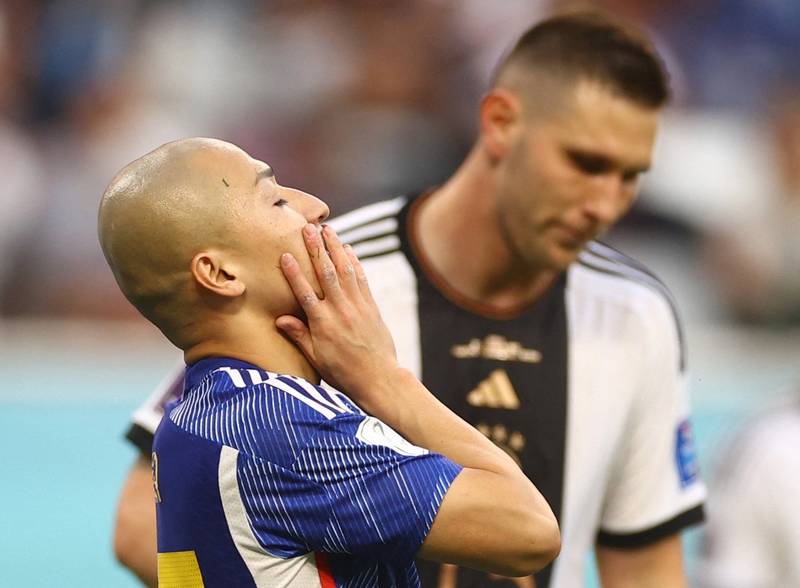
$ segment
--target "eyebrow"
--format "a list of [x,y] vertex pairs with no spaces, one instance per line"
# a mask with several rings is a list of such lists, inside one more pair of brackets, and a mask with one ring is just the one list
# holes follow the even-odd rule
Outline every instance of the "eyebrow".
[[265,167],[258,171],[256,176],[255,183],[256,184],[263,179],[270,179],[275,177],[274,170],[267,164]]
[[619,169],[624,173],[643,174],[649,171],[651,167],[649,163],[638,166],[625,167],[618,161],[601,153],[597,153],[593,151],[580,148],[570,147],[566,147],[564,151],[571,157],[586,158],[594,163],[603,165],[609,168],[615,168]]

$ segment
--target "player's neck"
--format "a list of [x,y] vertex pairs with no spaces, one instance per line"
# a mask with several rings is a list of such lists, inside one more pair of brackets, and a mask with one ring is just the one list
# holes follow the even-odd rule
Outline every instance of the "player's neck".
[[300,350],[280,333],[274,325],[274,320],[270,318],[266,322],[254,320],[239,320],[217,331],[214,338],[208,338],[184,351],[185,363],[190,364],[207,357],[228,357],[245,361],[265,370],[277,373],[297,376],[313,383],[319,383],[319,376]]
[[495,203],[495,180],[477,150],[473,150],[456,174],[434,194],[421,203],[413,220],[412,228],[421,255],[434,272],[461,296],[503,310],[511,309],[534,302],[548,290],[558,276],[555,272],[532,267],[520,260],[508,246],[498,227]]

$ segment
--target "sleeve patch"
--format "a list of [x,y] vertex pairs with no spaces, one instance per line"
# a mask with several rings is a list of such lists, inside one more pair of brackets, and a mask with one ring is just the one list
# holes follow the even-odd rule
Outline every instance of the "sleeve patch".
[[675,453],[676,451],[676,461],[681,487],[685,488],[696,482],[699,478],[699,468],[697,454],[695,450],[691,425],[688,420],[684,420],[678,426],[676,432]]
[[419,456],[428,454],[428,450],[416,446],[410,443],[387,425],[378,419],[367,415],[360,424],[356,433],[356,437],[365,444],[383,446],[388,448],[402,455],[409,456]]

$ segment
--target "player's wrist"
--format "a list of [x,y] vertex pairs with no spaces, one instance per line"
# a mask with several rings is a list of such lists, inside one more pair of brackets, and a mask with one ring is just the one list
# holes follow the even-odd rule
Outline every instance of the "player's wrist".
[[347,390],[353,398],[366,412],[383,419],[388,417],[386,411],[402,407],[406,401],[406,391],[413,386],[422,386],[417,378],[408,370],[400,366],[395,362],[381,362],[380,367],[370,370],[368,374],[354,382],[354,387]]

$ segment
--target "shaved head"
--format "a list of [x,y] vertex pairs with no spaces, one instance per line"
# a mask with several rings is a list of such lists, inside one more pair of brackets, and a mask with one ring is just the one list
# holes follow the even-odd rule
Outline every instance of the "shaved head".
[[129,164],[117,174],[103,194],[98,219],[101,248],[125,297],[174,344],[188,353],[211,353],[238,348],[247,341],[259,339],[266,330],[275,330],[274,319],[285,314],[299,313],[299,305],[281,271],[279,260],[283,252],[293,254],[310,283],[319,285],[301,231],[308,223],[319,224],[330,212],[324,202],[300,190],[279,185],[271,167],[232,144],[215,139],[195,138],[168,143]]
[[191,298],[190,262],[199,249],[227,244],[236,236],[229,231],[236,216],[235,187],[244,183],[253,175],[251,158],[236,146],[214,139],[193,138],[168,143],[132,162],[117,174],[103,194],[98,217],[99,238],[104,254],[124,295],[146,317],[153,322],[174,342],[176,329],[186,319],[187,300]]

